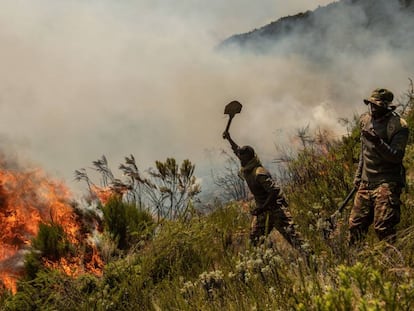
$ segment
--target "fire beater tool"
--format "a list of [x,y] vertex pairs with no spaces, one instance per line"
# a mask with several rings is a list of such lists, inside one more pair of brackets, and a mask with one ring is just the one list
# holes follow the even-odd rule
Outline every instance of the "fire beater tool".
[[356,193],[357,189],[355,186],[348,194],[342,203],[338,208],[330,217],[326,219],[326,226],[323,230],[323,232],[325,239],[329,238],[330,234],[335,230],[338,216],[342,213],[343,210],[354,195]]
[[233,101],[232,101],[225,106],[224,114],[230,115],[229,116],[228,122],[226,127],[225,132],[228,132],[231,124],[232,120],[236,114],[241,112],[242,106],[243,105],[239,102],[235,100]]

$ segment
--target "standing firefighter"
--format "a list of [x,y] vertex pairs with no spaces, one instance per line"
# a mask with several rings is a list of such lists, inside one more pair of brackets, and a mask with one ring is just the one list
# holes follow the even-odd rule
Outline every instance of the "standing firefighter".
[[395,241],[396,227],[400,220],[400,199],[401,191],[405,184],[405,171],[402,164],[409,133],[406,121],[394,111],[396,107],[392,102],[394,97],[392,92],[386,89],[375,89],[369,99],[364,99],[364,103],[369,106],[369,111],[360,117],[361,141],[361,153],[358,168],[355,175],[354,184],[358,189],[349,220],[350,246],[360,241],[366,236],[369,226],[373,223],[376,234],[380,240],[386,240],[391,243]]
[[290,214],[287,209],[287,203],[281,189],[272,178],[270,174],[262,165],[253,148],[249,146],[239,147],[231,138],[229,132],[225,131],[223,134],[223,138],[229,141],[234,152],[241,163],[241,176],[246,182],[255,199],[256,207],[249,212],[253,217],[251,225],[250,239],[253,245],[257,245],[261,237],[267,235],[273,228],[277,229],[288,242],[302,253],[308,255],[306,248],[300,234],[296,230]]

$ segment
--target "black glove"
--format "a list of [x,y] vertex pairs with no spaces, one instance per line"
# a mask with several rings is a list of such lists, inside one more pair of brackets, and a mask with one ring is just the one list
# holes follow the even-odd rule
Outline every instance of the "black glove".
[[376,134],[374,130],[369,131],[363,130],[361,133],[362,136],[366,139],[371,142],[375,145],[379,145],[381,143],[382,139]]
[[222,135],[223,139],[230,139],[230,133],[228,131],[225,131],[225,133],[224,131]]
[[263,207],[258,207],[254,209],[249,213],[253,216],[257,216],[268,210],[269,209],[267,209]]

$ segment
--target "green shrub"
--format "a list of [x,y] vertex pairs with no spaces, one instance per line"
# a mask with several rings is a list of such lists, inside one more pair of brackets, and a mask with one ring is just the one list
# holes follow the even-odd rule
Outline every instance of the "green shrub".
[[337,267],[333,285],[329,286],[324,294],[320,296],[314,297],[310,303],[301,302],[298,309],[301,310],[321,310],[325,311],[336,310],[411,310],[414,305],[414,294],[413,287],[414,283],[409,278],[404,278],[403,282],[393,283],[388,280],[378,271],[373,268],[362,263],[357,263],[356,265],[349,267],[342,265]]
[[41,252],[31,250],[25,257],[24,265],[25,269],[24,269],[26,277],[29,279],[34,279],[39,270],[43,269],[41,258]]
[[140,241],[149,237],[153,229],[154,222],[150,214],[146,211],[138,210],[135,204],[125,203],[117,196],[113,196],[109,200],[102,208],[104,219],[104,224],[105,228],[117,242],[118,248],[125,250],[136,244]]
[[75,310],[85,299],[85,295],[77,289],[72,278],[56,270],[43,270],[38,272],[35,278],[29,281],[22,280],[18,284],[18,291],[11,299],[7,300],[1,310],[8,311],[18,311],[51,310]]
[[149,275],[152,281],[155,283],[159,282],[166,278],[171,278],[178,275],[184,274],[194,276],[201,272],[208,264],[211,259],[209,255],[204,250],[205,243],[213,243],[213,241],[205,241],[205,235],[210,233],[204,231],[194,230],[194,227],[178,222],[164,222],[157,237],[146,254],[143,260],[143,267]]
[[70,252],[72,248],[66,234],[63,229],[63,227],[59,224],[50,222],[52,223],[39,223],[39,231],[36,237],[32,240],[32,245],[36,251],[37,250],[41,252],[41,256],[51,260],[57,260]]
[[147,274],[142,272],[141,260],[141,256],[137,254],[131,254],[122,259],[111,263],[105,266],[103,277],[100,289],[93,298],[97,305],[106,308],[103,310],[152,310],[151,295],[153,288],[152,282]]
[[[7,291],[1,297],[0,310],[212,310],[316,310],[320,311],[353,310],[414,310],[414,254],[414,214],[410,212],[414,204],[414,189],[410,187],[403,193],[402,220],[399,226],[397,242],[393,245],[378,241],[371,230],[366,240],[355,248],[349,248],[346,241],[347,225],[347,209],[343,213],[334,236],[325,241],[318,225],[320,219],[331,214],[350,189],[359,151],[357,123],[351,123],[349,135],[339,140],[329,140],[322,136],[308,142],[286,165],[287,180],[284,186],[295,221],[315,251],[316,271],[287,243],[279,240],[277,233],[272,233],[267,241],[259,247],[251,247],[248,242],[250,216],[242,211],[244,202],[216,206],[206,215],[179,217],[174,221],[161,221],[155,231],[149,214],[114,198],[103,207],[106,233],[117,239],[117,246],[126,250],[120,257],[107,262],[101,278],[88,275],[73,279],[58,272],[41,269],[41,257],[44,253],[51,258],[57,258],[69,250],[59,228],[43,227],[36,243],[37,252],[30,253],[25,260],[31,278],[18,282],[18,292],[13,296]],[[410,186],[414,176],[414,149],[409,144],[405,160]],[[152,239],[146,241],[145,247],[132,247],[150,235]],[[409,125],[412,130],[414,117],[409,115]],[[136,173],[134,166],[130,173]],[[108,246],[108,253],[114,248]],[[160,166],[160,174],[165,172]]]
[[56,261],[72,252],[74,247],[70,243],[65,232],[64,231],[62,226],[58,224],[50,222],[51,223],[39,223],[39,231],[36,237],[32,239],[32,244],[33,248],[29,253],[25,255],[25,276],[29,279],[34,279],[39,271],[43,269],[42,262],[42,258],[54,261]]

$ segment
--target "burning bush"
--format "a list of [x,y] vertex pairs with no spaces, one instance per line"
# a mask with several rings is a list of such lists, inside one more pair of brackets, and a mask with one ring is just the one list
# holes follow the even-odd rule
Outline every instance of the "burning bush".
[[[61,270],[70,275],[78,275],[85,272],[92,272],[98,275],[101,273],[103,263],[92,241],[89,237],[93,228],[87,228],[76,212],[68,188],[62,183],[52,179],[40,169],[25,169],[4,159],[4,155],[0,155],[0,255],[0,279],[7,288],[16,291],[16,281],[25,273],[24,268],[28,269],[28,275],[32,277],[36,274],[40,265]],[[26,259],[26,266],[23,264]]]

